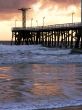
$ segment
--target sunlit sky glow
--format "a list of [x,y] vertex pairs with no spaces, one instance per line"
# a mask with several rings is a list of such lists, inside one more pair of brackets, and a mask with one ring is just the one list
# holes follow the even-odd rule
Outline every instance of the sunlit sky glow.
[[71,23],[72,21],[72,13],[74,12],[73,18],[73,22],[80,22],[80,0],[6,0],[9,2],[5,3],[5,0],[0,0],[0,29],[1,27],[0,32],[0,40],[11,40],[11,28],[15,26],[21,26],[22,22],[21,24],[21,12],[17,10],[22,7],[28,7],[26,8],[30,7],[32,9],[27,12],[27,26],[31,26],[31,19],[33,18],[32,24],[33,26],[37,26],[36,19],[38,22],[38,26],[42,26],[43,24],[43,17],[45,17],[44,21],[44,25],[63,24],[61,23]]

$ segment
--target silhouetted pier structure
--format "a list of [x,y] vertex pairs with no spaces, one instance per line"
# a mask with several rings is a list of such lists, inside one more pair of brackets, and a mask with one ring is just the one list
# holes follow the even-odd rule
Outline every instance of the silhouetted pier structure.
[[25,27],[27,28],[21,27],[16,27],[12,28],[12,45],[14,41],[14,44],[19,45],[26,45],[37,44],[41,44],[45,46],[52,47],[56,47],[60,48],[58,47],[64,48],[62,47],[69,48],[82,48],[82,24],[80,23],[69,23],[65,24],[58,24],[45,26],[31,27]]

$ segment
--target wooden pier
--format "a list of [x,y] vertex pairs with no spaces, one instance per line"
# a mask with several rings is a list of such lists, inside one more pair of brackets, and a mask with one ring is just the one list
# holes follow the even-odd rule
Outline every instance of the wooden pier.
[[82,48],[82,24],[80,23],[69,23],[65,24],[61,24],[51,25],[46,26],[30,27],[23,28],[21,27],[16,27],[12,28],[12,40],[11,44],[19,45],[23,45],[40,44],[44,46],[52,47],[63,48]]

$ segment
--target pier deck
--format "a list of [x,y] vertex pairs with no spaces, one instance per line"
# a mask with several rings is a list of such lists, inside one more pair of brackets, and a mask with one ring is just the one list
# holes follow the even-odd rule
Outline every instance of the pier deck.
[[13,27],[12,30],[12,42],[11,42],[13,45],[13,41],[16,45],[27,44],[25,45],[36,44],[41,44],[45,46],[54,47],[58,47],[59,49],[59,47],[63,48],[61,47],[70,48],[82,48],[82,24],[80,23],[69,23],[65,24],[58,24],[45,26],[31,27],[21,28],[23,27]]

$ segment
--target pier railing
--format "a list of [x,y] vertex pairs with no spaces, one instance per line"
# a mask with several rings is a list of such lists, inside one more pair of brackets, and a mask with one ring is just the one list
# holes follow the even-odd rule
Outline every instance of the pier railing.
[[13,26],[12,31],[19,30],[35,30],[33,31],[44,30],[54,29],[65,28],[71,28],[82,27],[82,23],[78,22],[76,23],[69,23],[61,24],[57,24],[45,26],[41,26],[29,27],[24,28],[20,27],[14,27]]

